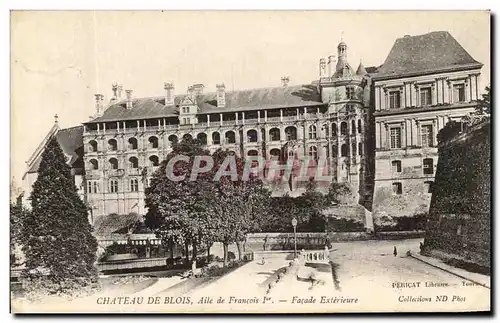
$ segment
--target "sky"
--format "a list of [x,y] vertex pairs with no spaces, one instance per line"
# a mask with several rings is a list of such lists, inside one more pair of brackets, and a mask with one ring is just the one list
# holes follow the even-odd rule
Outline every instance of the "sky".
[[194,83],[203,83],[207,92],[215,91],[215,84],[225,83],[227,90],[279,86],[281,77],[290,76],[290,85],[305,84],[317,79],[319,59],[336,54],[336,48],[341,39],[348,44],[348,60],[355,69],[361,60],[365,66],[376,66],[383,63],[395,40],[406,35],[419,35],[434,31],[447,30],[475,59],[483,64],[480,87],[484,88],[490,81],[490,17],[487,11],[432,11],[205,11],[13,11],[11,15],[11,173],[19,183],[26,168],[25,163],[54,124],[54,114],[58,115],[59,124],[63,128],[79,125],[95,113],[94,93],[104,94],[106,102],[110,100],[112,82],[122,83],[125,89],[132,89],[135,97],[164,95],[163,84],[167,81],[174,82],[176,95],[185,93],[188,86]]

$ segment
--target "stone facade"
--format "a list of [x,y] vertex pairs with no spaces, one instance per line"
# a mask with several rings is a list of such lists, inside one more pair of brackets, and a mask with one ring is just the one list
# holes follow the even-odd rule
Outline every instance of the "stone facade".
[[[319,77],[308,84],[289,86],[289,77],[282,77],[282,87],[227,91],[224,84],[217,84],[215,92],[207,92],[202,84],[192,84],[185,93],[176,95],[173,82],[164,83],[164,95],[156,97],[135,98],[132,90],[125,90],[126,96],[122,98],[122,85],[112,85],[113,96],[106,105],[102,94],[96,94],[96,114],[92,120],[83,124],[80,150],[81,166],[84,170],[80,187],[94,219],[97,215],[138,213],[145,214],[144,191],[152,174],[172,149],[172,143],[188,136],[202,140],[211,151],[221,148],[232,150],[241,157],[261,156],[267,160],[274,156],[284,163],[289,159],[308,156],[315,161],[326,161],[327,171],[334,181],[349,184],[357,202],[372,211],[375,221],[382,215],[400,216],[417,214],[428,210],[438,158],[436,135],[449,120],[459,120],[473,110],[481,90],[478,86],[481,64],[477,62],[446,32],[433,32],[428,34],[397,39],[386,60],[381,66],[365,68],[361,62],[355,71],[347,60],[348,46],[342,41],[337,47],[337,54],[319,60]],[[300,193],[300,183],[293,180],[281,192],[287,191],[292,195]],[[36,168],[30,166],[29,177]]]

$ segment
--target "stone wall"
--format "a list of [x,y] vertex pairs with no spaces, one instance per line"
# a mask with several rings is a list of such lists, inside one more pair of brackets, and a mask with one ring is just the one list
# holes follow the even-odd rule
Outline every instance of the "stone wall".
[[439,160],[432,199],[429,212],[428,228],[423,251],[430,253],[434,250],[445,252],[460,260],[488,267],[490,266],[490,230],[491,226],[490,211],[491,178],[490,167],[491,152],[490,141],[490,122],[476,126],[441,145],[439,151]]

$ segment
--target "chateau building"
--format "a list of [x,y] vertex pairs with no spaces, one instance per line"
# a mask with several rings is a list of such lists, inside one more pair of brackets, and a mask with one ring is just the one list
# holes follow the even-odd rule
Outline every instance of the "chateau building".
[[[362,63],[355,69],[348,63],[348,47],[343,41],[337,45],[337,55],[320,59],[318,78],[307,84],[290,86],[288,77],[283,77],[281,87],[228,91],[223,84],[216,85],[216,92],[207,92],[203,84],[194,84],[178,95],[173,82],[165,83],[163,96],[145,98],[135,97],[132,90],[126,90],[123,96],[123,86],[114,83],[112,99],[105,104],[103,94],[96,94],[96,116],[79,127],[79,142],[73,141],[74,165],[83,196],[92,211],[92,217],[110,214],[144,213],[144,191],[150,177],[172,148],[172,143],[188,137],[201,139],[211,151],[221,148],[232,150],[241,157],[261,156],[267,159],[274,157],[285,163],[287,159],[308,156],[314,161],[325,160],[328,174],[337,182],[348,183],[362,205],[382,214],[391,212],[391,204],[403,199],[418,201],[416,209],[411,205],[403,206],[402,214],[414,214],[417,207],[428,208],[430,191],[437,159],[436,134],[449,120],[458,119],[471,111],[479,95],[478,78],[482,64],[476,62],[448,32],[434,32],[425,35],[401,38],[396,41],[384,64],[378,67],[364,67]],[[36,175],[37,152],[30,160],[27,185],[31,185]],[[52,129],[48,136],[57,135],[59,142],[65,130]],[[289,190],[297,190],[299,184],[292,180]]]

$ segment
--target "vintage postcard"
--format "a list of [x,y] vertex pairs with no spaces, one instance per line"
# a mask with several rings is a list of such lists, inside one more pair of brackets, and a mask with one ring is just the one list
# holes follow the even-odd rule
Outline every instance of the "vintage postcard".
[[11,125],[10,296],[12,313],[296,313],[489,312],[491,307],[491,261],[490,11],[160,11],[11,11]]

